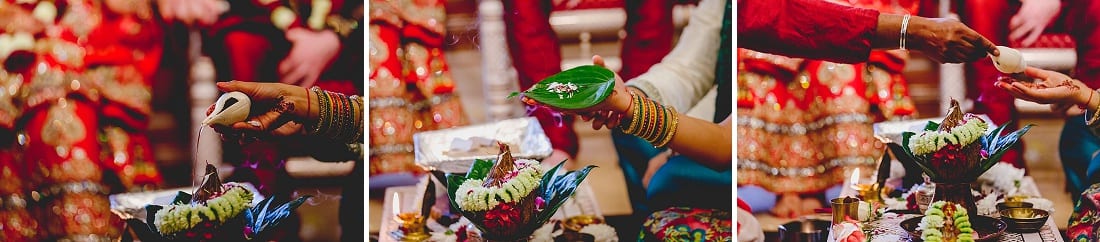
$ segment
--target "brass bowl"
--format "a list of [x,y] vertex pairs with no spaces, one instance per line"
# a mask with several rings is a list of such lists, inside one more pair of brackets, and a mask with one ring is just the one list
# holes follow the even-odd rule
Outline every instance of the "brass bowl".
[[999,212],[1001,216],[1001,220],[1007,224],[1009,230],[1022,233],[1038,232],[1048,220],[1050,215],[1048,211],[1034,208],[1009,208]]
[[1008,202],[1022,202],[1031,197],[1026,195],[1013,195],[1015,196],[1010,196],[1005,198],[1005,201]]
[[1028,202],[1016,201],[1005,201],[1007,202],[1002,202],[997,204],[996,206],[998,210],[998,211],[1003,210],[1005,210],[1011,208],[1033,208],[1034,204]]
[[568,230],[573,231],[579,231],[583,228],[588,225],[597,224],[601,224],[605,222],[602,219],[598,217],[590,215],[579,215],[568,218],[561,222],[562,227]]

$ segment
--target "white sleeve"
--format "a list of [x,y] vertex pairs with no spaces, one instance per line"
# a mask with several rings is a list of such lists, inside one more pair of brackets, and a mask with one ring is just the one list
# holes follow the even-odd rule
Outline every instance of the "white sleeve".
[[688,24],[683,31],[680,39],[673,50],[659,63],[654,65],[645,73],[627,82],[628,85],[639,89],[652,99],[666,105],[670,105],[679,110],[688,110],[706,94],[715,84],[715,67],[721,40],[721,30],[726,0],[702,0],[694,10]]

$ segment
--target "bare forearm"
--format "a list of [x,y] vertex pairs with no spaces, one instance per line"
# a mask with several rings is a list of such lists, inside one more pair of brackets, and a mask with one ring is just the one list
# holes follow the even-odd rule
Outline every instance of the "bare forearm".
[[729,169],[732,162],[732,127],[728,119],[720,125],[709,121],[693,118],[682,113],[677,113],[679,121],[675,134],[668,145],[670,148],[681,154],[691,158],[704,165],[717,170],[724,170]]
[[[878,18],[878,22],[873,40],[872,41],[872,48],[879,49],[894,49],[899,47],[900,43],[901,26],[904,18],[902,15],[888,14],[881,14]],[[911,17],[910,22],[914,21],[913,17]]]

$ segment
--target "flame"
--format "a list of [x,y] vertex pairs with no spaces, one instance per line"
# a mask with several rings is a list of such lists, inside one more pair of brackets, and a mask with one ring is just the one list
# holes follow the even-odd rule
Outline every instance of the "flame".
[[856,168],[852,173],[851,177],[850,182],[852,185],[857,184],[859,180],[859,176],[860,170],[859,168]]
[[401,201],[398,193],[394,193],[393,196],[392,205],[393,203],[392,212],[394,216],[395,216],[399,215],[401,210],[400,207]]

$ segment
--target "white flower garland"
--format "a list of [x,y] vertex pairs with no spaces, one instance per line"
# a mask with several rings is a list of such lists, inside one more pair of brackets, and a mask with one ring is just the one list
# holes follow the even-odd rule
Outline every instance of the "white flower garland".
[[910,138],[909,144],[910,148],[914,154],[919,155],[931,154],[950,144],[956,144],[964,146],[969,144],[979,139],[987,130],[989,126],[985,121],[979,118],[973,117],[966,120],[964,124],[947,131],[926,131]]
[[526,160],[517,160],[516,166],[519,170],[515,177],[506,181],[499,187],[483,187],[484,179],[473,179],[465,181],[458,189],[455,194],[455,200],[461,209],[468,211],[486,211],[497,206],[502,202],[511,203],[521,200],[527,196],[539,186],[542,176],[540,167],[537,162]]
[[553,242],[555,237],[563,233],[561,230],[555,230],[555,223],[547,223],[532,233],[531,242]]
[[230,182],[223,185],[225,189],[225,193],[220,196],[207,201],[205,205],[199,204],[167,205],[155,214],[155,225],[161,234],[168,235],[189,229],[205,221],[216,221],[220,224],[238,216],[247,209],[251,207],[253,196],[252,192],[237,183]]
[[593,235],[595,242],[618,242],[618,236],[614,228],[606,224],[592,224],[584,227],[579,231],[581,233]]

